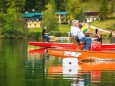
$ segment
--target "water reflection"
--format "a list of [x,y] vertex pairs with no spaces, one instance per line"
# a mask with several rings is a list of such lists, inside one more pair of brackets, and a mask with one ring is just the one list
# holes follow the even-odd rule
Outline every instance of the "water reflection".
[[[106,59],[107,60],[103,59],[98,59],[91,61],[78,61],[78,59],[76,58],[61,58],[56,56],[52,56],[48,55],[47,50],[46,48],[44,55],[44,69],[45,79],[46,77],[48,81],[49,80],[54,81],[54,82],[58,80],[61,81],[66,80],[64,81],[68,82],[68,86],[96,86],[94,85],[103,86],[107,86],[108,84],[109,83],[113,82],[111,83],[115,84],[113,81],[115,78],[114,79],[115,73],[114,74],[115,68],[115,61],[111,59],[110,60]],[[64,84],[66,83],[62,82],[60,82]],[[110,78],[105,78],[105,77],[109,77]],[[41,54],[39,53],[37,52],[37,54]],[[32,54],[32,55],[36,55],[34,54],[36,53]],[[110,85],[110,84],[108,85],[112,86],[114,85]],[[111,76],[113,77],[110,77]]]
[[99,63],[95,62],[87,62],[89,63],[85,62],[87,63],[82,62],[78,63],[78,66],[65,66],[61,65],[55,66],[50,66],[48,69],[48,73],[51,78],[50,74],[51,75],[52,74],[54,78],[55,76],[54,77],[55,73],[57,77],[58,74],[58,72],[60,77],[62,73],[63,80],[64,79],[70,79],[74,81],[72,81],[73,85],[74,86],[75,84],[79,84],[79,80],[81,83],[80,83],[81,85],[79,86],[83,86],[87,84],[96,83],[102,83],[102,80],[104,80],[104,78],[101,78],[105,75],[106,77],[106,73],[105,69],[106,70],[110,73],[113,73],[114,75],[113,70],[115,70],[115,62],[108,62],[104,61],[106,62],[97,62]]
[[18,39],[20,40],[0,40],[0,86],[115,86],[115,61],[100,60],[96,60],[92,62],[88,61],[80,61],[76,59],[73,60],[69,58],[69,60],[65,59],[55,56],[48,55],[47,50],[47,49],[35,47],[28,48],[27,40],[22,40]]

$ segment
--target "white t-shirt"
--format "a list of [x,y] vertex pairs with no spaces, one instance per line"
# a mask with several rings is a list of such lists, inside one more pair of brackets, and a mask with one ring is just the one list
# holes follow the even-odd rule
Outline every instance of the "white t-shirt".
[[86,36],[84,34],[79,28],[80,27],[71,26],[71,28],[70,32],[72,36],[77,37],[80,39]]

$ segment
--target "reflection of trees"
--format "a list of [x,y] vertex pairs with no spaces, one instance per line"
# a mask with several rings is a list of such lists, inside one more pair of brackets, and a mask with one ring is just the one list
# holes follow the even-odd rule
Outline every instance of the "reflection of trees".
[[2,57],[1,59],[0,57],[0,64],[1,62],[0,67],[0,73],[1,71],[0,75],[4,76],[2,77],[0,77],[0,82],[1,80],[0,86],[23,86],[24,84],[24,76],[25,78],[24,73],[24,57],[26,56],[25,49],[26,51],[26,46],[24,45],[26,45],[25,41],[21,40],[1,40],[2,47],[1,45],[0,52],[1,50],[2,48],[2,53],[1,51],[0,53]]

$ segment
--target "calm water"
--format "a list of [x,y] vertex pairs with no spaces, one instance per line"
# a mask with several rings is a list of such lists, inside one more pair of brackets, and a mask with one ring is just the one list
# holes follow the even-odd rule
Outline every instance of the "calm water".
[[77,59],[73,60],[77,63],[73,66],[65,66],[61,63],[63,62],[72,61],[69,59],[63,59],[59,57],[53,56],[48,55],[47,50],[48,49],[41,49],[38,47],[36,47],[28,46],[28,41],[26,40],[22,40],[20,39],[16,40],[10,39],[12,40],[4,40],[0,39],[0,86],[115,86],[115,62],[113,61],[104,61],[86,62],[77,62],[78,61]]

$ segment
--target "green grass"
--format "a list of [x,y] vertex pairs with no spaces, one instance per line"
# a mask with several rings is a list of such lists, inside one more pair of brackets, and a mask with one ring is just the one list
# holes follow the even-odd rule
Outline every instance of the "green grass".
[[42,32],[42,28],[29,28],[29,32]]
[[[70,25],[59,25],[59,32],[63,32],[61,33],[66,32],[70,32]],[[42,32],[42,28],[29,28],[29,32]]]
[[89,24],[92,25],[96,27],[106,29],[111,30],[112,29],[114,24],[115,24],[115,19],[108,19],[110,20],[101,21],[97,20],[99,21],[95,21],[91,23]]
[[64,32],[70,32],[70,25],[60,25],[59,27],[59,31],[63,33]]
[[[115,24],[115,19],[108,19],[110,20],[100,21],[98,20],[90,23],[90,25],[92,25],[96,27],[110,30],[112,29],[114,24]],[[63,33],[66,32],[70,32],[70,25],[59,25],[59,32]],[[29,32],[42,32],[42,28],[31,28],[30,27]],[[93,33],[93,29],[89,29],[92,31]]]

